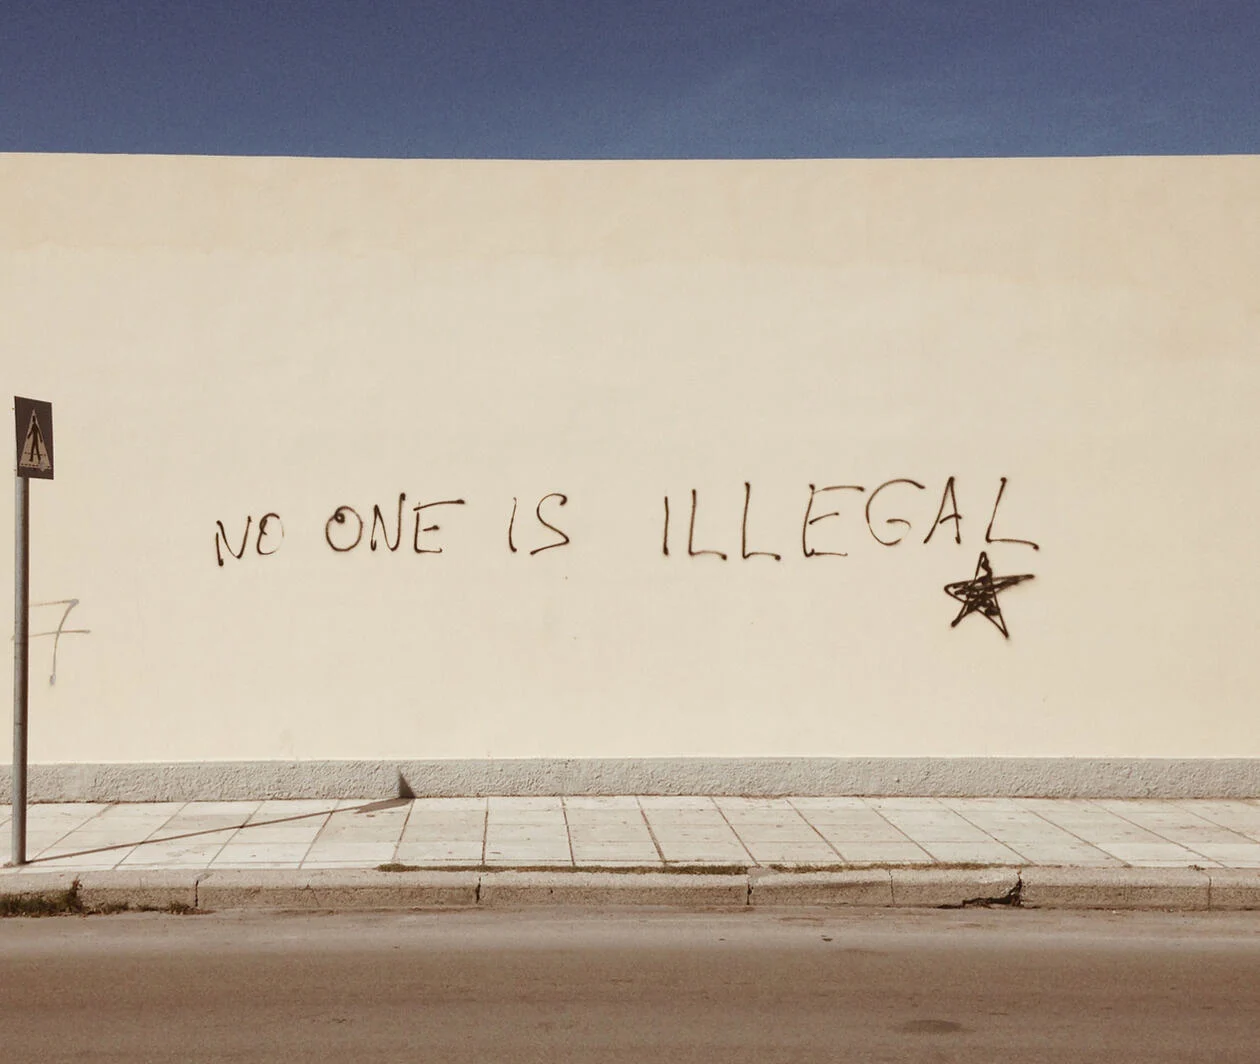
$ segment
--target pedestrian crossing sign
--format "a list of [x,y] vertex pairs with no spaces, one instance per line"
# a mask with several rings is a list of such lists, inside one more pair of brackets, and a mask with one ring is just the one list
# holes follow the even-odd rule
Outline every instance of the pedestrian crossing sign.
[[53,432],[51,403],[42,401],[15,397],[15,421],[17,450],[16,471],[18,477],[53,479]]

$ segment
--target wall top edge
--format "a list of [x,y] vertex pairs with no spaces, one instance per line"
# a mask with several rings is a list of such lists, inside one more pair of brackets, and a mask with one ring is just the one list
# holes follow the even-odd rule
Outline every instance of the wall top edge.
[[149,162],[175,162],[193,165],[280,163],[316,166],[351,164],[364,167],[399,167],[560,168],[588,167],[609,168],[738,168],[743,167],[796,168],[822,166],[881,167],[928,166],[938,167],[977,166],[1121,166],[1157,163],[1186,166],[1209,162],[1227,165],[1260,162],[1260,153],[1178,154],[1117,154],[940,156],[936,155],[872,156],[742,157],[738,158],[692,157],[533,158],[517,157],[388,157],[248,154],[92,152],[42,152],[0,151],[0,161],[72,162],[89,160],[125,165]]

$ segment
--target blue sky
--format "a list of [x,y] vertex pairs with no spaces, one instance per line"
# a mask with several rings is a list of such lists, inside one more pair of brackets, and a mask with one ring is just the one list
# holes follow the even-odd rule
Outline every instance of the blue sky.
[[1253,0],[703,0],[448,0],[439,3],[392,0],[163,0],[0,0],[0,150],[401,157],[615,158],[836,157],[1260,153],[1260,2]]

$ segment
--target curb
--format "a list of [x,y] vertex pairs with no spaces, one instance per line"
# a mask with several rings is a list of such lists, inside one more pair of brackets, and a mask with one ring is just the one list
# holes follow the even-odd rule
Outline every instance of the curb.
[[1220,869],[1209,872],[1209,910],[1231,911],[1260,909],[1260,869]]
[[1014,868],[990,868],[973,870],[896,868],[891,871],[891,882],[894,906],[958,908],[991,904],[1019,904],[1022,896],[1022,881],[1020,872]]
[[102,912],[128,910],[153,910],[186,911],[197,908],[197,886],[201,873],[193,870],[138,870],[134,872],[84,872],[77,878],[77,897],[83,909],[90,912]]
[[1001,905],[1015,908],[1206,911],[1260,910],[1260,869],[997,867],[970,869],[898,867],[799,872],[752,870],[740,873],[533,871],[382,871],[374,869],[279,870],[151,870],[82,872],[0,872],[0,916],[155,910],[177,912],[236,910],[285,911],[464,909],[520,909],[532,907],[666,907],[678,909],[734,909],[786,907],[953,908]]
[[749,874],[749,905],[756,907],[789,906],[841,906],[886,907],[894,903],[889,869],[869,869],[833,872],[778,873],[763,873],[753,872]]
[[503,908],[544,905],[638,906],[667,906],[685,908],[742,908],[748,905],[749,883],[747,874],[596,873],[590,872],[503,872],[482,873],[479,900],[482,907]]
[[209,911],[228,909],[312,910],[422,909],[433,908],[470,907],[477,905],[479,878],[476,872],[406,872],[388,873],[364,869],[298,871],[274,870],[234,870],[203,873],[197,887],[197,908]]
[[[1180,911],[1199,911],[1209,909],[1211,878],[1208,872],[1187,868],[1148,869],[1134,868],[1119,869],[1103,868],[1089,869],[1031,868],[1023,871],[1021,878],[1021,904],[1028,907],[1086,909],[1172,909]],[[1260,885],[1260,872],[1251,879]]]

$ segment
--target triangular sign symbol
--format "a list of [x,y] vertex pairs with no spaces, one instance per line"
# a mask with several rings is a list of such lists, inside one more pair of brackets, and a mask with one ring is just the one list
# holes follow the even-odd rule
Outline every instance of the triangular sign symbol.
[[19,468],[30,469],[46,472],[52,468],[43,434],[38,422],[36,413],[32,410],[31,419],[19,459]]

